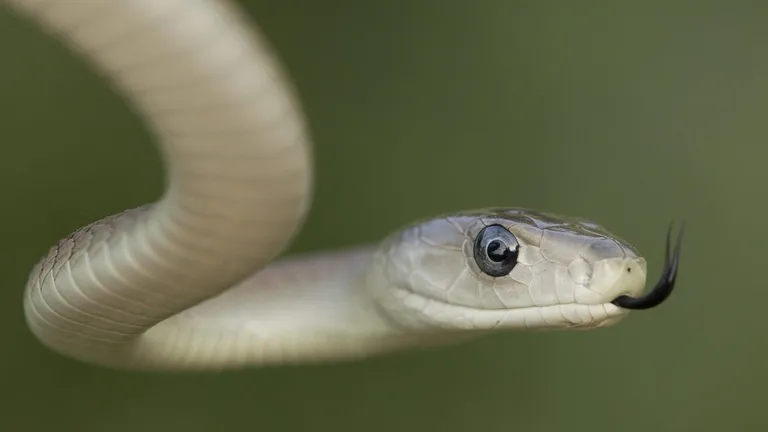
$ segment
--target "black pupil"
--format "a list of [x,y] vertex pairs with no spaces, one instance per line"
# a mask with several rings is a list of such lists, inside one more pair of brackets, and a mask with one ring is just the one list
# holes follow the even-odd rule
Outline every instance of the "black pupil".
[[509,256],[510,250],[505,244],[498,240],[494,240],[489,242],[486,249],[489,259],[493,261],[498,263],[503,261]]

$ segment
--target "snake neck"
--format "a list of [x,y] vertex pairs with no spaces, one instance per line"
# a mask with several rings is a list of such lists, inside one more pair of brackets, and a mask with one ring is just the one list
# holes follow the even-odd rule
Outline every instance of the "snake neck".
[[[428,334],[415,332],[404,327],[383,309],[367,285],[376,253],[374,245],[296,255],[276,261],[222,293],[180,313],[149,330],[145,336],[150,339],[171,336],[175,340],[193,338],[202,346],[206,346],[206,357],[200,360],[199,369],[216,369],[217,364],[230,369],[241,360],[243,366],[255,364],[260,365],[349,361],[429,343]],[[160,355],[156,353],[141,353],[140,358],[162,358],[175,368],[196,368],[196,358],[180,351],[177,359],[166,350]],[[236,340],[234,353],[225,342],[216,350],[207,346],[225,340]],[[153,369],[162,368],[161,364],[153,364]],[[163,346],[162,342],[150,346]],[[204,328],[195,323],[205,323]]]

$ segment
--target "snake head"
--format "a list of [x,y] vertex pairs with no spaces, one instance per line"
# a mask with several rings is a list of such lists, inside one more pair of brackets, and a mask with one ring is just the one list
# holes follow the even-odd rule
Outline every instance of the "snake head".
[[679,241],[673,258],[669,259],[662,280],[648,295],[643,295],[647,272],[646,261],[633,246],[590,221],[554,215],[526,209],[509,208],[477,210],[439,217],[409,226],[390,237],[376,256],[374,277],[383,282],[369,284],[384,311],[399,323],[410,327],[478,330],[513,329],[580,329],[610,326],[620,321],[632,310],[656,306],[668,297],[674,284],[679,252]]

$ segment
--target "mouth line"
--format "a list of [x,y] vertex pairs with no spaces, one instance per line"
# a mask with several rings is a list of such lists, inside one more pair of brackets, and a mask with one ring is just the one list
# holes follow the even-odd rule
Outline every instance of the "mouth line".
[[640,310],[649,309],[657,306],[664,302],[671,294],[675,285],[676,280],[683,234],[683,227],[680,228],[675,245],[674,251],[671,250],[671,238],[672,226],[670,225],[666,238],[666,247],[664,268],[658,281],[653,289],[645,295],[640,297],[633,297],[626,295],[622,295],[613,300],[612,304],[621,308],[632,310]]

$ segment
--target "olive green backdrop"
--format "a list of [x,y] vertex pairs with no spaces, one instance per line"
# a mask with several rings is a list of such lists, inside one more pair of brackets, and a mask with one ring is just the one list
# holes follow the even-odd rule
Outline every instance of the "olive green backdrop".
[[649,258],[650,278],[657,278],[662,260],[664,234],[671,219],[686,219],[687,233],[677,293],[660,309],[635,314],[615,328],[591,332],[498,335],[455,347],[398,354],[355,364],[254,370],[213,375],[149,375],[115,372],[74,362],[52,354],[34,340],[24,325],[20,298],[29,269],[56,239],[97,218],[157,198],[163,175],[152,144],[139,120],[79,61],[31,25],[0,11],[0,140],[0,266],[3,284],[0,294],[0,431],[9,431],[483,431],[755,431],[767,429],[766,286],[768,110],[768,4],[756,2],[703,2],[327,1],[311,3],[293,0],[248,2],[246,6],[278,49],[302,96],[317,145],[317,194],[311,216],[291,251],[313,250],[375,240],[412,219],[464,208],[507,205],[531,207],[592,218],[633,243]]

